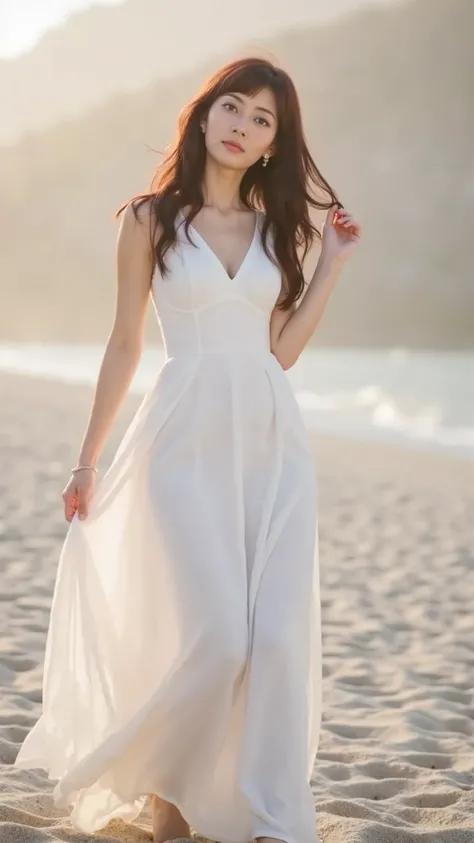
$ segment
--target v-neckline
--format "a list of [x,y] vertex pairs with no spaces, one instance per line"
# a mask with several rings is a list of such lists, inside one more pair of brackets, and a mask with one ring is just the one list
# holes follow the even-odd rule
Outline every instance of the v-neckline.
[[[253,249],[257,235],[259,220],[259,211],[255,209],[255,223],[253,235],[251,241],[245,254],[234,276],[230,276],[221,260],[210,246],[206,240],[193,225],[191,222],[188,227],[193,231],[219,266],[223,273],[230,282],[235,282],[242,271]],[[179,213],[184,223],[187,219],[180,209]]]

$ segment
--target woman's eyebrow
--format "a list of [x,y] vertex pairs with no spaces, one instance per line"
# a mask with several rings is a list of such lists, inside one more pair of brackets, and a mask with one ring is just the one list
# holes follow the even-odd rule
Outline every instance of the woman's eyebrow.
[[[255,106],[256,109],[264,112],[270,114],[275,120],[275,116],[271,110],[261,106]],[[230,96],[236,99],[241,103],[244,104],[244,99],[243,101],[242,97],[237,94],[233,93],[229,93],[228,96]]]

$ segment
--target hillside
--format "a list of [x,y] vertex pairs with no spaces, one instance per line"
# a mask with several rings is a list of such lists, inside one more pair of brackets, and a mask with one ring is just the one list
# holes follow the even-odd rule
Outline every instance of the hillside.
[[290,25],[315,24],[350,9],[355,0],[272,0],[270,14],[268,4],[245,0],[240,0],[238,10],[230,19],[228,5],[210,0],[186,0],[164,4],[155,0],[129,0],[114,6],[95,5],[71,15],[59,26],[48,31],[34,48],[16,59],[0,61],[0,143],[12,143],[25,131],[45,129],[64,119],[77,117],[119,92],[137,90],[164,77],[170,78],[197,65],[214,52],[232,49],[244,42],[253,49],[258,39],[274,34]]
[[[416,347],[466,348],[474,346],[474,288],[472,284],[471,229],[474,200],[474,163],[472,155],[474,83],[474,58],[470,36],[474,23],[474,9],[469,0],[413,0],[402,5],[355,14],[328,26],[289,32],[265,45],[293,73],[301,95],[307,132],[316,161],[346,204],[363,224],[365,236],[358,254],[346,268],[313,341],[318,344],[346,345],[404,345]],[[77,121],[66,122],[44,133],[25,136],[21,142],[0,151],[0,218],[4,243],[0,256],[1,291],[0,336],[19,339],[64,338],[74,340],[104,339],[110,324],[114,292],[115,207],[146,186],[159,156],[149,149],[163,149],[171,136],[179,108],[217,63],[216,59],[198,71],[153,85],[139,93],[120,94]]]

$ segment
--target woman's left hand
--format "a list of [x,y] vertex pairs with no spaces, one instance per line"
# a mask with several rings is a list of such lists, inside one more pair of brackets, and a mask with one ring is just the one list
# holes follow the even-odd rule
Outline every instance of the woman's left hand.
[[322,233],[321,254],[331,261],[343,262],[353,253],[360,239],[361,233],[361,227],[347,210],[333,205],[328,212],[323,227]]

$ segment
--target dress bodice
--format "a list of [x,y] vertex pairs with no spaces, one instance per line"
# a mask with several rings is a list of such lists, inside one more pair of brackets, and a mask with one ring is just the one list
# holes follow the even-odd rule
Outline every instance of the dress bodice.
[[[152,296],[166,351],[168,357],[184,354],[270,352],[269,327],[270,316],[281,289],[281,270],[266,256],[261,239],[263,212],[257,212],[254,236],[247,252],[235,276],[231,278],[219,259],[197,230],[190,226],[189,232],[193,243],[189,242],[184,231],[184,216],[177,217],[177,241],[165,257],[169,272],[163,277],[156,268],[152,283]],[[271,239],[269,245],[270,253],[274,254]]]

